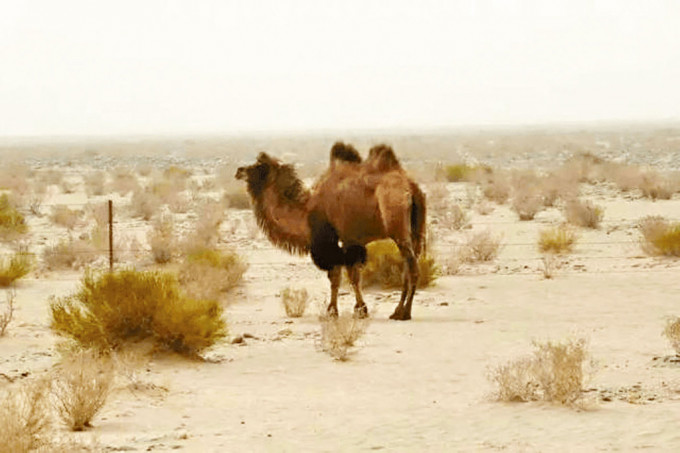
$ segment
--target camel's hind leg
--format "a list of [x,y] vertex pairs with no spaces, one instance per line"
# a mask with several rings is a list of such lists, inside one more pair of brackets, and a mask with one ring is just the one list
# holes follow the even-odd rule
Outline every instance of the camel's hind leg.
[[328,277],[330,281],[331,289],[330,303],[327,308],[327,314],[330,316],[338,316],[338,311],[337,302],[338,294],[342,276],[341,269],[342,271],[342,266],[336,266],[328,271]]
[[398,245],[405,262],[404,269],[404,283],[401,296],[400,301],[394,312],[389,319],[400,320],[410,320],[412,304],[416,289],[419,276],[418,262],[412,247],[409,245]]
[[368,317],[368,309],[363,299],[361,289],[361,264],[355,264],[347,267],[349,278],[355,294],[356,302],[354,309],[355,316],[360,318],[364,318]]

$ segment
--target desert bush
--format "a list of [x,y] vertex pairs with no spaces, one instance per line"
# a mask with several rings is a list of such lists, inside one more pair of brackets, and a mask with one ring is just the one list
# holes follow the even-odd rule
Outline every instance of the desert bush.
[[86,271],[78,293],[50,301],[51,326],[56,332],[74,340],[82,346],[107,351],[117,347],[126,340],[152,338],[156,344],[187,355],[195,355],[226,335],[226,325],[222,317],[223,308],[215,301],[190,299],[183,294],[175,276],[167,273],[148,271],[123,270],[115,272],[98,275]]
[[595,229],[598,228],[603,217],[604,213],[603,209],[589,201],[582,201],[578,199],[574,199],[566,203],[565,210],[565,216],[567,221],[571,224],[578,226]]
[[539,193],[530,189],[528,190],[524,190],[516,191],[513,197],[512,204],[512,208],[518,215],[521,221],[533,220],[536,214],[541,211],[544,207],[543,199]]
[[106,175],[101,171],[97,171],[90,173],[84,177],[84,183],[86,194],[90,197],[95,196],[99,196],[104,195],[105,191]]
[[5,294],[6,305],[4,309],[0,314],[0,337],[4,336],[6,330],[13,318],[14,308],[14,304],[16,296],[16,291],[12,287],[12,289],[6,291]]
[[241,282],[243,275],[247,269],[247,265],[242,260],[237,253],[230,251],[222,251],[206,248],[197,248],[189,252],[179,271],[179,282],[187,293],[194,298],[201,299],[218,300],[222,294],[231,290]]
[[664,177],[653,172],[649,172],[642,175],[639,187],[643,197],[652,199],[653,200],[669,200],[672,196],[675,190],[671,181]]
[[357,340],[365,333],[369,322],[368,318],[359,318],[348,313],[344,313],[338,316],[327,316],[325,315],[320,317],[321,327],[321,333],[320,346],[322,350],[338,361],[345,361],[349,359],[351,353],[350,348],[354,346]]
[[245,190],[241,188],[242,189],[235,189],[229,192],[224,192],[223,199],[227,208],[233,209],[242,210],[250,209],[251,205],[250,197]]
[[7,240],[11,240],[29,231],[24,217],[16,208],[10,197],[6,194],[2,194],[0,197],[0,239]]
[[170,262],[177,252],[177,243],[174,231],[174,225],[171,217],[167,216],[160,216],[153,222],[152,229],[147,235],[148,240],[153,258],[156,263],[162,264]]
[[581,152],[575,154],[566,161],[563,166],[563,172],[570,174],[570,178],[583,183],[593,183],[601,179],[602,175],[602,167],[606,165],[606,161],[590,152]]
[[134,190],[129,207],[132,216],[141,218],[147,221],[151,219],[158,211],[162,202],[159,197],[150,191],[146,190]]
[[103,407],[111,390],[114,376],[114,369],[112,359],[104,357],[94,350],[82,350],[73,353],[60,363],[52,381],[52,400],[57,413],[65,425],[73,431],[81,431],[91,426],[91,422],[96,415]]
[[664,336],[668,339],[671,344],[677,355],[680,355],[680,317],[672,317],[667,320],[666,325],[663,332]]
[[574,230],[565,225],[560,225],[560,226],[543,229],[539,232],[538,248],[541,252],[558,254],[571,252],[573,246],[576,240],[577,236]]
[[501,205],[506,203],[510,197],[511,191],[511,187],[510,180],[507,174],[495,172],[482,183],[482,193],[485,198],[498,204]]
[[462,253],[465,261],[472,263],[490,261],[496,258],[500,250],[501,240],[501,236],[495,236],[488,230],[482,230],[469,235],[465,244],[464,244]]
[[12,255],[9,259],[0,258],[0,287],[7,287],[26,275],[31,271],[33,260],[30,254],[22,250],[20,250]]
[[131,192],[135,193],[140,191],[141,187],[137,178],[133,171],[128,168],[120,167],[115,169],[114,169],[111,182],[110,183],[110,190],[124,196]]
[[440,221],[442,225],[455,230],[460,230],[466,228],[470,225],[468,215],[458,204],[450,205],[450,208],[443,211],[442,217]]
[[680,223],[671,224],[662,217],[656,216],[649,216],[642,219],[639,224],[639,228],[642,234],[641,246],[644,252],[653,256],[680,256]]
[[498,400],[523,402],[541,400],[567,405],[576,403],[581,396],[585,378],[588,371],[586,344],[584,338],[559,342],[534,343],[534,356],[521,358],[507,363],[496,368],[489,375],[490,380],[498,386]]
[[89,241],[81,239],[75,239],[71,239],[63,240],[55,245],[44,247],[42,254],[42,261],[45,267],[51,270],[68,269],[76,269],[92,263],[100,256],[102,256],[103,251],[98,249]]
[[216,247],[219,239],[220,231],[220,227],[224,221],[225,217],[224,210],[221,203],[213,201],[206,201],[199,209],[198,217],[192,229],[193,233],[185,238],[183,246],[185,253],[190,254],[197,250],[199,251]]
[[74,229],[77,224],[81,221],[82,211],[77,210],[73,210],[64,205],[58,205],[53,207],[53,210],[50,219],[57,225],[65,227],[70,230]]
[[303,316],[307,306],[309,298],[308,291],[304,288],[297,289],[289,287],[282,290],[280,297],[287,316],[293,318],[298,318]]
[[461,163],[456,163],[444,167],[444,176],[448,182],[468,182],[474,179],[475,174],[478,170],[477,167]]
[[7,453],[24,453],[37,450],[44,446],[48,443],[47,437],[49,425],[47,391],[49,384],[47,380],[36,380],[21,384],[18,390],[8,391],[0,398],[0,445],[0,452]]
[[545,279],[552,279],[555,275],[557,271],[563,267],[564,262],[561,256],[554,253],[544,253],[541,258],[541,270]]
[[[385,288],[400,288],[403,286],[404,260],[396,244],[391,240],[381,240],[372,242],[367,245],[367,260],[361,272],[362,281],[362,285],[368,287],[368,286],[379,285]],[[433,284],[439,274],[439,269],[434,260],[428,253],[423,253],[418,259],[419,272],[418,287],[423,288]]]

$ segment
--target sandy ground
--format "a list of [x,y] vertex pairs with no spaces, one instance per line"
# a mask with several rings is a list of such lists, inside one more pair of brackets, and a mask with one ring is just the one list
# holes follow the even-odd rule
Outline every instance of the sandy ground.
[[[417,292],[412,322],[388,321],[399,294],[389,290],[371,289],[365,293],[372,320],[349,361],[337,362],[319,348],[320,328],[318,316],[328,295],[328,279],[305,257],[294,257],[271,248],[261,235],[252,235],[252,215],[243,211],[228,213],[235,226],[223,245],[235,247],[250,265],[242,285],[232,294],[226,312],[231,338],[246,334],[253,337],[238,345],[226,340],[208,351],[205,363],[161,354],[118,378],[112,396],[88,432],[70,434],[57,425],[54,432],[88,443],[95,441],[101,451],[171,451],[214,452],[237,451],[571,451],[680,451],[680,368],[663,360],[675,353],[661,334],[667,317],[680,314],[679,263],[674,260],[645,257],[639,248],[636,222],[645,215],[659,214],[671,219],[680,219],[680,198],[656,202],[622,197],[605,185],[584,187],[587,196],[606,210],[603,225],[599,230],[581,230],[576,249],[553,279],[543,279],[536,244],[538,230],[561,220],[559,209],[543,210],[533,221],[521,222],[507,206],[498,206],[488,215],[470,214],[471,231],[486,229],[502,235],[503,249],[491,264],[465,266],[458,275],[441,276],[433,287]],[[532,341],[559,340],[569,337],[586,337],[596,371],[586,385],[587,409],[577,409],[546,403],[502,403],[495,400],[493,383],[486,377],[492,368],[532,351]],[[55,363],[57,339],[48,328],[48,298],[74,292],[83,272],[43,272],[22,280],[17,289],[15,318],[0,343],[0,387],[12,390],[25,378],[42,374]],[[277,294],[289,285],[308,288],[313,302],[303,318],[287,320]],[[436,256],[443,261],[469,231],[436,230]],[[340,300],[340,310],[351,310],[354,298],[345,287]],[[49,243],[50,231],[46,223],[34,239]],[[452,200],[464,193],[463,184],[450,184]],[[125,220],[132,230],[146,226],[135,220]],[[73,194],[72,202],[82,202],[84,194]]]

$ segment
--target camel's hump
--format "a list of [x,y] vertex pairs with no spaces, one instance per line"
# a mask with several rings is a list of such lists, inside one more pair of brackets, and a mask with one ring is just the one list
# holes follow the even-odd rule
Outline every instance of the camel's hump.
[[338,161],[348,162],[353,163],[361,163],[362,159],[360,155],[356,149],[352,145],[341,142],[336,142],[331,149],[330,158],[331,162]]

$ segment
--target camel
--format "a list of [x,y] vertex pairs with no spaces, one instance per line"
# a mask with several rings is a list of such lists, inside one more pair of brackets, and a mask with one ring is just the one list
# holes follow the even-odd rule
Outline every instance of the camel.
[[365,246],[372,241],[389,238],[396,243],[404,260],[404,283],[399,303],[390,318],[396,320],[409,320],[419,274],[417,259],[424,247],[425,235],[426,203],[425,196],[418,186],[403,170],[391,147],[382,144],[372,147],[366,160],[350,145],[338,141],[331,149],[329,167],[310,190],[299,179],[293,166],[261,152],[252,166],[238,168],[235,177],[246,182],[258,225],[274,245],[294,254],[310,254],[315,265],[326,272],[330,281],[331,295],[327,311],[332,317],[338,314],[337,301],[343,266],[347,270],[356,301],[354,308],[355,316],[368,317],[368,310],[361,293],[361,268],[367,258]]

